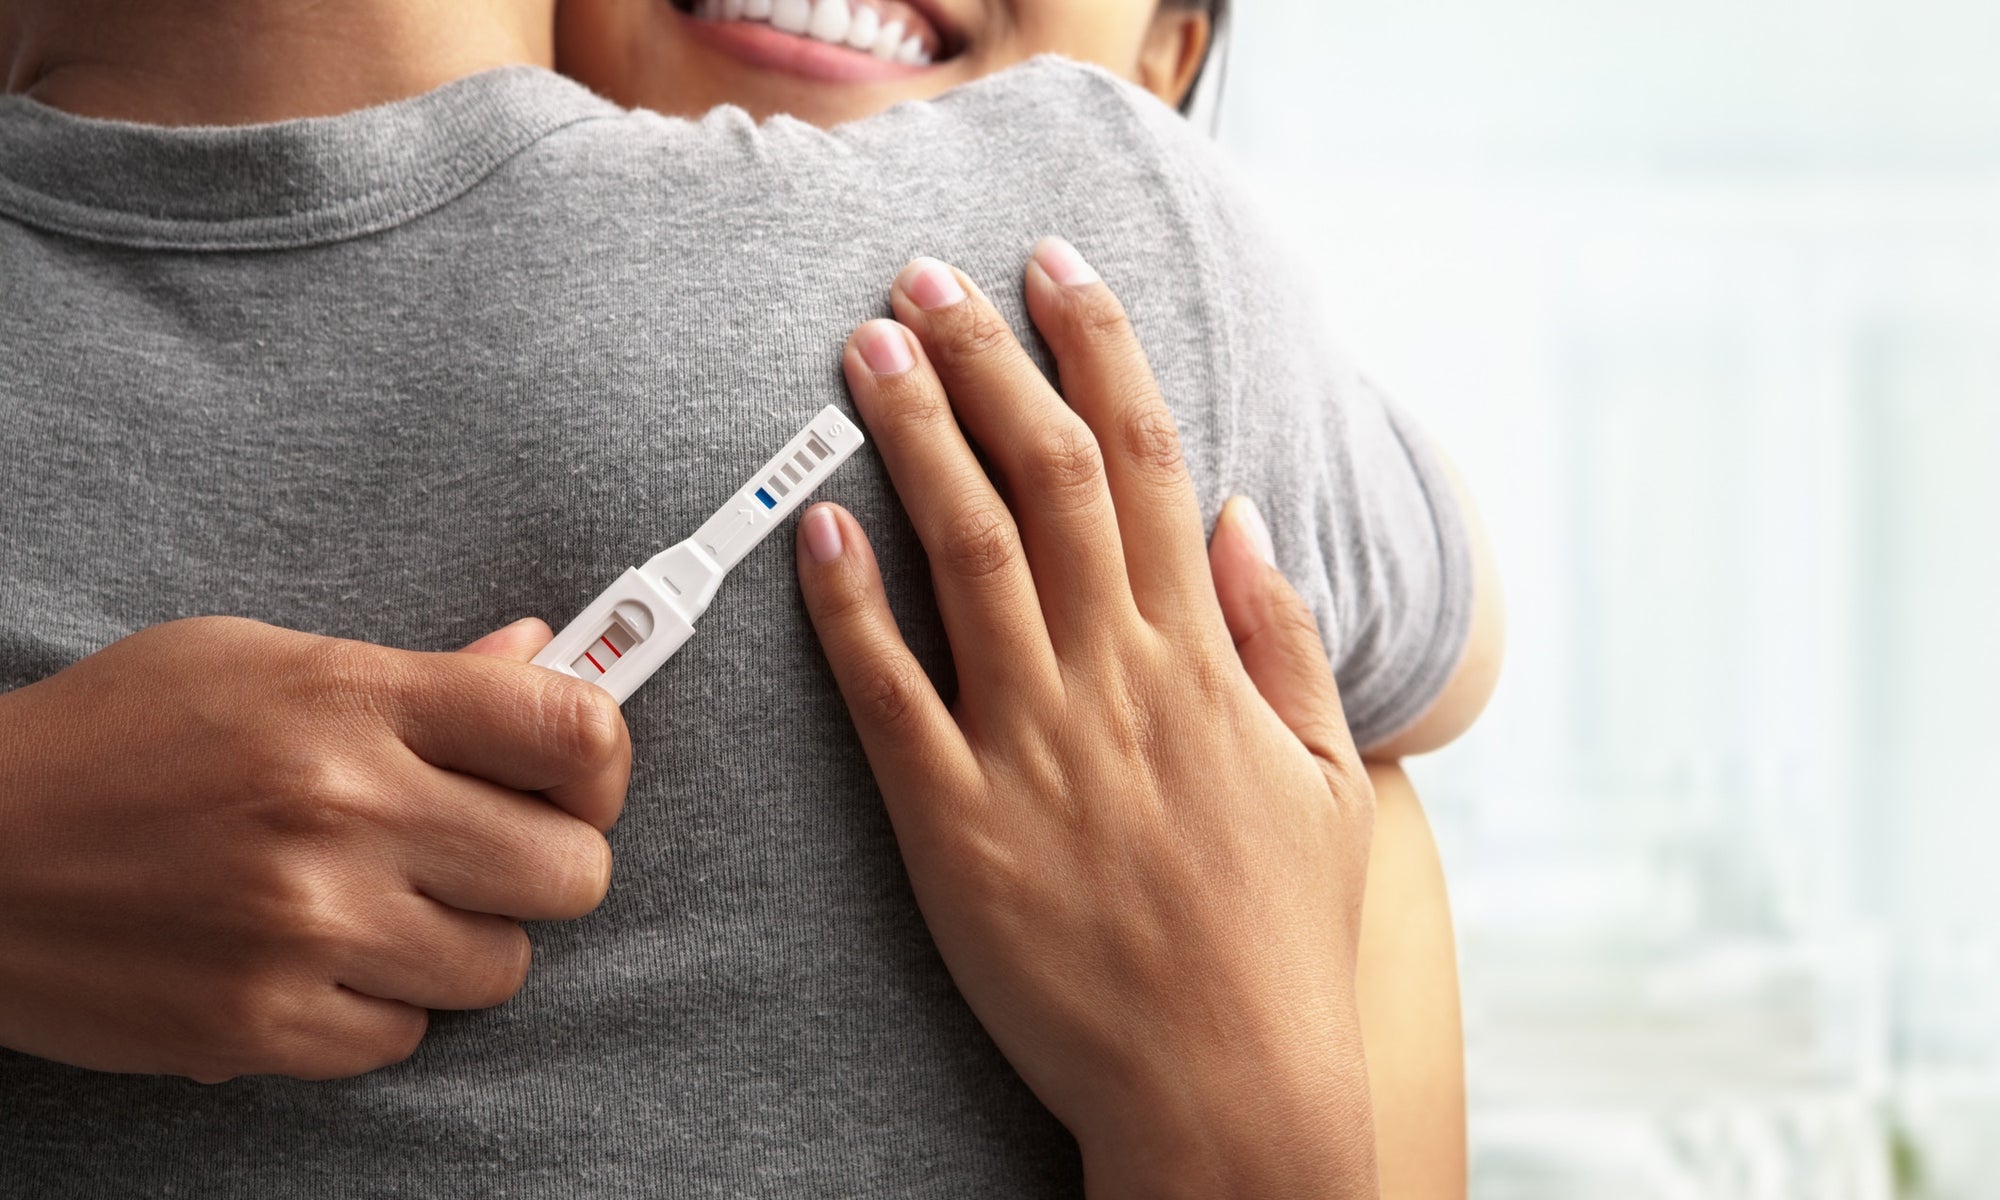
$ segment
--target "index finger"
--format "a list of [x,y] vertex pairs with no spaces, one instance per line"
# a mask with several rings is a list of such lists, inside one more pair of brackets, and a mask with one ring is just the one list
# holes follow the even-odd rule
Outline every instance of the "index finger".
[[479,655],[401,652],[405,678],[391,719],[408,748],[433,766],[470,775],[517,791],[538,792],[552,803],[602,831],[610,829],[622,809],[631,769],[632,751],[628,730],[617,702],[599,687],[546,668]]

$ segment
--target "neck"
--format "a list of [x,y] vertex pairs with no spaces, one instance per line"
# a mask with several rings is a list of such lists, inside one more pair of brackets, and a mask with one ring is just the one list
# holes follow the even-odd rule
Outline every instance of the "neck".
[[0,68],[5,89],[81,115],[168,125],[235,125],[332,115],[415,96],[482,70],[514,64],[552,65],[553,0],[0,0]]

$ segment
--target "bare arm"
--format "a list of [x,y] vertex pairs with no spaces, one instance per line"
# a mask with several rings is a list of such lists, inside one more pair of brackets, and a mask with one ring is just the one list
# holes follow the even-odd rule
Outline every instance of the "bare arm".
[[1370,763],[1367,769],[1376,794],[1375,827],[1363,910],[1356,984],[1373,1104],[1382,1195],[1397,1200],[1462,1200],[1468,1191],[1463,1041],[1453,927],[1437,848],[1417,794],[1399,764]]
[[1497,565],[1479,515],[1457,471],[1446,463],[1467,526],[1474,560],[1473,614],[1467,647],[1452,678],[1423,717],[1388,741],[1363,752],[1378,801],[1357,967],[1357,990],[1371,1085],[1383,1195],[1401,1200],[1462,1200],[1468,1189],[1464,1049],[1454,933],[1443,869],[1422,804],[1399,759],[1435,751],[1462,736],[1483,712],[1496,686],[1505,650],[1505,611]]

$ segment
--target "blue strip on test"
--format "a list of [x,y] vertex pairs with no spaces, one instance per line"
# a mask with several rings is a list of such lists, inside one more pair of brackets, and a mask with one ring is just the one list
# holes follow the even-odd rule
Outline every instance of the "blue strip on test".
[[775,501],[764,488],[759,488],[755,494],[757,499],[768,509],[775,509]]

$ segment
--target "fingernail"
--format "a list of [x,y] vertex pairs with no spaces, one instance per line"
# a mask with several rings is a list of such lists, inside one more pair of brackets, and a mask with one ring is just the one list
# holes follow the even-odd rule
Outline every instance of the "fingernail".
[[924,310],[931,311],[951,306],[964,300],[967,296],[953,272],[943,263],[934,259],[923,258],[914,261],[905,271],[901,284],[905,293]]
[[808,552],[815,562],[822,564],[831,563],[841,555],[843,548],[843,541],[838,522],[829,507],[822,505],[810,509],[803,520],[803,536]]
[[1054,282],[1062,286],[1078,286],[1096,283],[1100,277],[1071,243],[1059,237],[1050,236],[1038,243],[1033,252],[1034,259]]
[[864,361],[871,371],[880,376],[898,375],[910,369],[915,363],[906,335],[899,325],[888,321],[873,321],[861,327],[856,336],[857,344]]
[[1255,502],[1247,497],[1237,497],[1238,515],[1260,557],[1268,565],[1276,567],[1274,544],[1267,524]]

